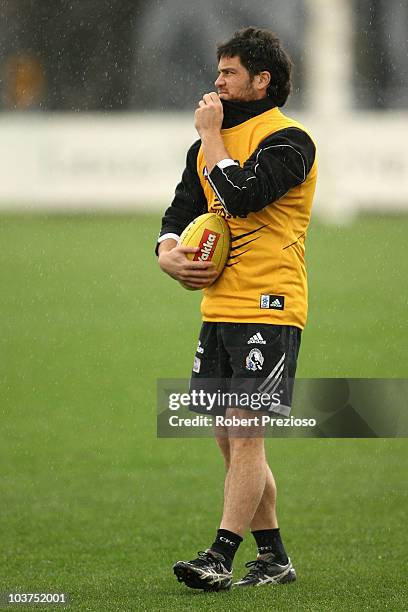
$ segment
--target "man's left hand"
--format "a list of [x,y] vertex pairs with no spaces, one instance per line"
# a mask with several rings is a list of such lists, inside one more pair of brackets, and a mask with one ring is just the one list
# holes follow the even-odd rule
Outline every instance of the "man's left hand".
[[200,136],[202,137],[204,133],[211,132],[215,132],[219,133],[221,129],[223,118],[223,107],[219,96],[216,92],[211,92],[204,95],[202,99],[199,103],[199,107],[195,110],[195,126]]

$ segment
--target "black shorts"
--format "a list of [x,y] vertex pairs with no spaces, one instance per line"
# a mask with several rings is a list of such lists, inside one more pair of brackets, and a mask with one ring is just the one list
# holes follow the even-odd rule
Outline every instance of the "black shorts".
[[[220,323],[204,322],[201,329],[197,350],[195,356],[190,387],[190,391],[213,393],[212,402],[190,406],[191,410],[205,414],[224,414],[227,407],[237,407],[251,410],[272,411],[280,414],[289,415],[292,401],[293,387],[301,338],[301,331],[298,327],[252,323]],[[239,405],[233,405],[236,395],[231,398],[232,404],[228,405],[221,394],[227,394],[239,394],[240,401]],[[216,391],[221,392],[215,400]],[[268,405],[267,395],[272,399]],[[265,401],[261,399],[259,395],[264,395]],[[252,394],[251,399],[246,396]]]

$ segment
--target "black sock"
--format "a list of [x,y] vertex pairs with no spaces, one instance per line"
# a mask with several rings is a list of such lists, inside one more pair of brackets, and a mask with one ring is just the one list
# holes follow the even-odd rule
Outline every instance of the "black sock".
[[223,555],[226,560],[225,564],[228,570],[232,569],[231,568],[235,553],[236,553],[240,544],[243,540],[243,538],[237,534],[227,530],[223,529],[218,529],[216,538],[210,549]]
[[275,529],[270,529],[253,531],[252,533],[256,541],[258,548],[258,553],[261,555],[269,553],[273,553],[278,563],[284,565],[288,563],[288,559],[281,539],[279,527]]

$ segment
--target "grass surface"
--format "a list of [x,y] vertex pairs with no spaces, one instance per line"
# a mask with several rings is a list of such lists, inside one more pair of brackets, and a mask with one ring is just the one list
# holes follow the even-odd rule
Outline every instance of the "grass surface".
[[[155,379],[189,376],[199,325],[199,295],[187,292],[159,273],[152,249],[160,219],[140,216],[116,218],[0,217],[1,322],[0,475],[0,591],[69,592],[72,610],[352,610],[407,609],[406,574],[407,440],[268,440],[269,456],[279,487],[279,516],[284,539],[300,577],[294,585],[219,594],[199,594],[177,584],[170,568],[173,562],[209,545],[220,517],[223,467],[212,440],[157,440],[155,430]],[[310,320],[304,334],[298,372],[302,377],[406,377],[408,259],[406,255],[407,218],[364,218],[349,227],[312,226],[308,241],[310,292]],[[249,535],[241,547],[235,563],[236,576],[242,575],[244,563],[254,557],[254,546]]]

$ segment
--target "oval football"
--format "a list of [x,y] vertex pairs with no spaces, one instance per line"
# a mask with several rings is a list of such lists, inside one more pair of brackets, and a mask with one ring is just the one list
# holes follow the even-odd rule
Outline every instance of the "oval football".
[[[191,261],[213,261],[216,267],[218,279],[224,268],[228,257],[230,246],[230,233],[228,224],[224,218],[214,213],[206,213],[196,218],[185,228],[180,237],[179,244],[190,247],[198,247],[201,249],[196,253],[191,253],[185,254]],[[187,290],[191,288],[181,283]]]

